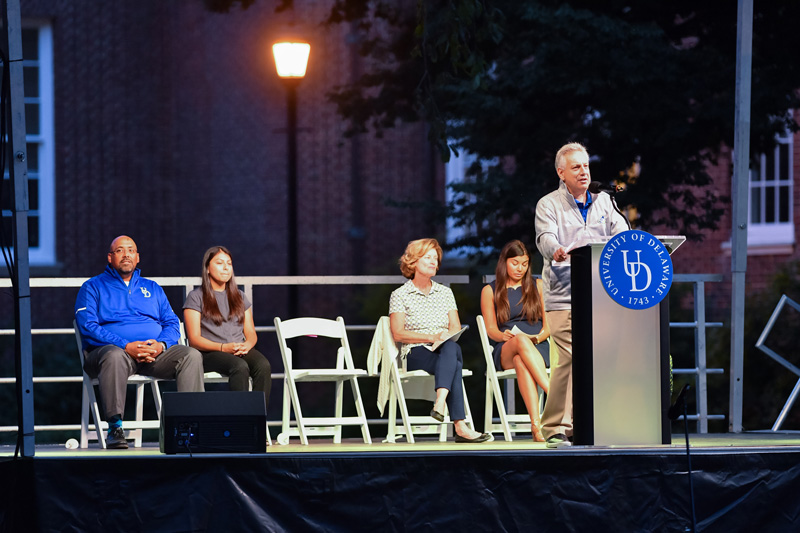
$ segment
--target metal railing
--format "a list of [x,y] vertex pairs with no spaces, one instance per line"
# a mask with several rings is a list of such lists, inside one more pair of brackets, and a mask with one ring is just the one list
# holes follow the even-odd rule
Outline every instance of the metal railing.
[[[253,287],[298,285],[305,286],[366,286],[385,285],[400,286],[408,280],[396,274],[395,276],[237,276],[236,280],[250,301],[253,301]],[[80,288],[88,278],[30,278],[31,290],[38,289]],[[201,277],[148,277],[165,289],[178,287],[183,289],[183,300],[187,294],[201,283]],[[82,376],[33,376],[33,384],[60,383],[82,383]],[[73,424],[60,424],[34,425],[34,431],[81,431],[80,423]],[[469,275],[441,275],[436,277],[437,282],[446,286],[469,283]],[[74,328],[34,328],[31,332],[34,336],[47,335],[74,335]],[[375,323],[366,325],[346,325],[347,331],[375,331]],[[0,426],[0,433],[18,432],[18,425]],[[275,332],[275,326],[255,326],[257,332]],[[16,377],[0,377],[0,385],[16,383]],[[0,329],[0,336],[14,336],[15,329]],[[0,279],[0,288],[11,288],[11,279]],[[369,424],[384,425],[388,423],[386,419],[370,419]],[[272,379],[283,380],[284,373],[272,373]],[[281,420],[268,422],[269,426],[281,426]]]
[[670,322],[670,328],[694,328],[695,360],[695,368],[673,368],[673,375],[694,375],[696,380],[695,391],[697,414],[690,414],[687,419],[697,421],[697,433],[708,433],[708,420],[725,420],[725,414],[708,414],[708,375],[713,374],[724,374],[724,368],[708,368],[706,354],[706,329],[710,327],[722,327],[722,322],[707,322],[706,317],[705,292],[705,284],[709,282],[722,282],[722,275],[694,274],[674,274],[672,283],[692,283],[694,299],[694,322]]
[[[725,420],[725,415],[708,413],[708,375],[713,374],[724,374],[724,369],[706,367],[706,329],[710,327],[721,327],[721,322],[706,322],[705,295],[705,283],[722,281],[722,275],[686,274],[676,274],[672,280],[676,283],[692,283],[694,295],[694,322],[670,322],[670,328],[693,328],[695,340],[695,368],[673,368],[673,373],[677,375],[694,375],[696,379],[696,394],[698,413],[687,416],[689,420],[697,421],[699,433],[708,433],[708,420]],[[407,280],[401,276],[241,276],[236,279],[248,298],[253,301],[253,287],[301,285],[305,286],[322,285],[364,286],[375,285],[400,285]],[[30,278],[31,289],[78,288],[89,278]],[[182,287],[184,296],[200,283],[200,277],[149,277],[164,288]],[[62,383],[82,383],[82,376],[34,376],[33,384]],[[64,424],[34,425],[34,431],[69,431],[80,430],[80,423]],[[469,277],[465,275],[444,275],[436,277],[436,281],[445,285],[469,284]],[[73,328],[39,328],[31,330],[33,335],[74,335]],[[375,324],[346,326],[348,331],[374,331]],[[256,326],[256,332],[275,332],[274,326]],[[17,380],[13,377],[0,377],[0,384],[14,384]],[[17,432],[17,426],[0,426],[0,432]],[[14,329],[0,329],[0,335],[7,336],[16,334]],[[386,419],[369,419],[370,424],[387,425]],[[11,287],[9,279],[0,279],[0,288]],[[272,373],[273,379],[283,379],[283,373]],[[281,421],[271,421],[270,425],[279,426]]]
[[[694,375],[696,380],[695,391],[697,410],[697,414],[690,414],[685,418],[697,422],[697,433],[708,433],[708,420],[725,420],[725,414],[708,414],[708,375],[713,374],[724,374],[724,368],[707,368],[706,345],[706,329],[712,327],[722,327],[722,322],[707,322],[706,317],[705,292],[705,284],[709,282],[722,282],[723,276],[718,274],[674,274],[672,283],[689,283],[693,284],[694,304],[694,322],[670,322],[670,328],[694,328],[695,367],[689,368],[673,368],[673,375]],[[510,397],[507,401],[508,410],[514,412],[514,399]],[[485,275],[483,279],[485,284],[495,280],[495,275]]]

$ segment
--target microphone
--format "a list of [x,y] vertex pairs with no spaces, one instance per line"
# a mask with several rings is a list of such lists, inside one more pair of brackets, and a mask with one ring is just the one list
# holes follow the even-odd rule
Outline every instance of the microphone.
[[690,389],[689,384],[685,384],[681,390],[674,404],[671,405],[668,411],[668,418],[671,420],[675,420],[680,417],[683,413],[683,407],[685,403],[685,398],[686,392]]
[[618,186],[592,181],[588,187],[588,191],[593,194],[598,194],[601,192],[605,192],[611,195],[613,195],[620,190]]

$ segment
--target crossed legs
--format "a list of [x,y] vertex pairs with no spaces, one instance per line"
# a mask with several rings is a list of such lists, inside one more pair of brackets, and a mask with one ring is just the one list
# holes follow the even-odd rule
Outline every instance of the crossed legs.
[[517,375],[517,379],[520,392],[531,419],[532,432],[534,440],[541,442],[545,441],[541,433],[540,410],[539,406],[537,385],[543,389],[545,393],[549,393],[549,380],[544,360],[529,337],[522,335],[518,335],[503,344],[501,352],[501,365],[503,369],[515,368]]

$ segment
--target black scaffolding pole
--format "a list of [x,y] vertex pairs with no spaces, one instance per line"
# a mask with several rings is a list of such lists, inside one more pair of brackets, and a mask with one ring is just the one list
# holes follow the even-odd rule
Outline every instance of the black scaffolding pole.
[[9,265],[9,274],[12,278],[15,312],[15,366],[18,407],[18,427],[17,452],[21,451],[23,457],[33,457],[35,453],[33,393],[31,318],[28,242],[28,192],[26,143],[20,1],[16,0],[4,0],[2,37],[3,59],[5,99],[3,116],[7,118],[7,148],[6,155],[13,199],[12,224],[13,265]]

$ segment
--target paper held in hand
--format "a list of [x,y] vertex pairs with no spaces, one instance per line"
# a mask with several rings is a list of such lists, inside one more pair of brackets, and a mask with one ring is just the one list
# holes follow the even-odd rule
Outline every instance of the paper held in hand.
[[468,325],[464,325],[461,330],[460,330],[448,335],[444,340],[439,340],[435,342],[431,345],[425,345],[425,347],[431,351],[435,351],[439,347],[448,340],[452,340],[457,343],[462,333],[470,327]]
[[528,334],[523,331],[516,325],[514,325],[511,330],[512,335],[520,335],[520,334],[528,336],[530,338],[532,338],[536,336],[535,334]]
[[568,255],[566,260],[559,262],[552,260],[551,265],[556,266],[561,266],[565,267],[571,265],[571,259],[570,252],[576,249],[590,244],[607,242],[612,237],[608,236],[601,236],[587,235],[583,232],[578,235],[576,239],[564,248]]

